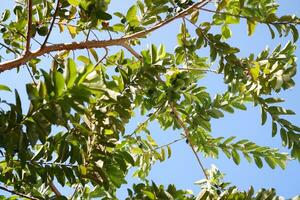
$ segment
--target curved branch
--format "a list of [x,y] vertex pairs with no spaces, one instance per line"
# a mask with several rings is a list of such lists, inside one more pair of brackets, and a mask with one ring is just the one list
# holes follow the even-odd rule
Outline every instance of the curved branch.
[[135,57],[140,61],[144,60],[143,59],[142,56],[137,53],[128,43],[124,43],[122,46],[126,49]]
[[74,50],[90,48],[102,48],[112,46],[123,46],[128,41],[132,39],[140,38],[144,37],[148,34],[164,26],[177,19],[188,15],[193,10],[198,9],[206,5],[210,0],[204,0],[194,4],[176,15],[161,22],[148,29],[119,38],[110,40],[101,40],[97,41],[97,40],[78,42],[68,43],[70,44],[64,43],[56,44],[47,46],[46,45],[39,49],[33,52],[28,52],[27,56],[22,56],[16,59],[0,63],[0,72],[1,72],[15,68],[23,64],[32,59],[45,54],[55,51],[70,50]]
[[59,9],[60,1],[61,0],[58,0],[57,3],[54,14],[53,15],[52,21],[50,26],[48,34],[47,34],[45,39],[42,45],[41,46],[42,49],[46,44],[52,31],[56,17]]

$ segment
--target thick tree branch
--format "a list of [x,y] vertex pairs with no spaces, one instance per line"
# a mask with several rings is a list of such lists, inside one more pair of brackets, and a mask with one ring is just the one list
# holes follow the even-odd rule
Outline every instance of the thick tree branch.
[[22,193],[17,192],[6,187],[2,186],[0,186],[1,191],[2,190],[18,196],[28,199],[35,200],[40,200],[37,198],[26,195]]
[[29,53],[30,51],[30,43],[31,37],[32,21],[32,9],[33,5],[32,4],[32,0],[28,0],[28,17],[27,32],[26,40],[25,53],[24,53],[25,55]]
[[185,124],[181,119],[179,116],[179,112],[178,114],[177,110],[173,104],[170,104],[170,106],[171,108],[176,121],[180,124],[179,125],[183,128],[184,132],[185,135],[188,140],[188,142],[196,158],[198,163],[204,174],[207,180],[209,180],[208,175],[207,175],[204,167],[195,149],[193,143],[192,145],[192,141],[190,137],[189,131]]
[[46,37],[41,47],[42,48],[46,45],[48,40],[53,28],[55,20],[56,20],[56,18],[59,8],[60,4],[60,0],[58,0],[57,3],[54,14],[53,15],[52,21],[49,28],[48,33],[46,36]]
[[50,182],[49,185],[51,189],[54,193],[56,196],[57,197],[61,196],[61,194],[54,184],[52,183],[54,182]]
[[181,18],[189,14],[193,10],[198,9],[206,5],[210,0],[203,0],[203,1],[196,3],[174,16],[164,21],[160,22],[152,27],[148,29],[119,38],[110,40],[98,40],[100,41],[95,40],[91,41],[75,42],[67,44],[67,43],[54,44],[48,46],[46,45],[39,49],[33,52],[29,53],[25,56],[22,56],[16,59],[1,63],[0,66],[0,72],[12,69],[21,65],[32,59],[37,57],[54,51],[71,50],[75,50],[89,48],[102,48],[112,46],[122,46],[131,39],[135,39],[144,37],[148,34],[162,27],[179,18]]

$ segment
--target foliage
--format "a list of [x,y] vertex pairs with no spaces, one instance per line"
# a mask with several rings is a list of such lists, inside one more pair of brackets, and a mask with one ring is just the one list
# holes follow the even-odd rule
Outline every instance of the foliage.
[[[0,124],[0,175],[1,189],[19,197],[33,199],[68,199],[55,185],[73,188],[74,193],[69,199],[89,199],[93,198],[116,199],[116,190],[126,183],[126,176],[131,168],[135,170],[134,176],[139,177],[142,181],[128,190],[128,199],[279,199],[274,189],[263,189],[255,193],[252,187],[247,191],[239,191],[236,187],[222,181],[223,175],[214,165],[211,170],[204,170],[197,153],[216,159],[221,151],[238,165],[243,155],[249,162],[254,162],[259,168],[263,167],[263,161],[272,168],[280,167],[284,169],[287,161],[291,159],[300,160],[300,128],[287,120],[284,116],[296,114],[291,110],[286,109],[277,104],[285,101],[274,94],[293,87],[296,68],[295,43],[298,39],[299,18],[295,16],[276,16],[278,5],[274,0],[222,0],[216,3],[216,8],[212,10],[204,8],[211,0],[196,1],[186,0],[138,0],[125,12],[108,13],[110,0],[16,0],[14,8],[5,10],[0,20],[2,53],[0,59],[13,59],[0,63],[0,71],[26,66],[32,77],[32,82],[26,84],[26,89],[30,103],[29,109],[25,111],[26,100],[20,98],[18,91],[14,90],[15,102],[9,102],[1,97]],[[291,150],[287,153],[282,153],[277,149],[258,145],[251,141],[245,140],[234,141],[235,137],[226,138],[222,137],[214,138],[211,134],[211,120],[223,118],[225,113],[234,113],[235,109],[246,110],[248,103],[261,107],[261,124],[265,124],[268,117],[272,120],[272,138],[279,134],[284,146]],[[193,195],[190,191],[178,190],[173,184],[166,187],[149,182],[147,178],[152,166],[158,161],[163,161],[172,156],[170,145],[184,138],[192,149],[204,173],[205,179],[197,183],[202,187],[199,195]],[[253,34],[258,23],[265,25],[269,28],[272,38],[292,35],[293,39],[284,46],[278,45],[274,50],[266,49],[256,56],[252,54],[248,57],[239,57],[240,48],[231,46],[227,41],[232,35],[230,25],[239,24],[241,20],[246,20],[249,37]],[[164,45],[157,46],[152,45],[139,53],[132,49],[152,32],[176,20],[182,22],[174,52],[167,52]],[[158,121],[163,131],[170,128],[184,130],[181,138],[163,146],[158,146],[147,127],[154,120]],[[217,95],[213,98],[199,81],[209,73],[222,74],[228,87],[225,93]],[[125,128],[137,111],[146,116],[148,120],[138,125],[133,133],[129,133]],[[66,33],[70,35],[70,40],[80,38],[81,42],[55,44],[48,42],[51,34],[58,37]],[[202,21],[198,19],[199,11],[211,13],[211,21]],[[204,57],[199,54],[199,49],[209,49],[210,57]],[[97,40],[97,34],[108,34],[110,38],[106,40]],[[86,49],[87,53],[74,56],[71,51]],[[50,55],[47,68],[44,65],[42,55]],[[0,90],[7,92],[13,91],[5,85],[0,85]],[[112,53],[107,50],[113,46],[121,47]],[[211,30],[216,27],[220,27],[220,34]],[[219,64],[216,70],[211,68],[214,62]],[[104,50],[104,55],[100,55],[99,47]],[[188,29],[187,23],[193,27]],[[90,40],[92,34],[96,37]]]

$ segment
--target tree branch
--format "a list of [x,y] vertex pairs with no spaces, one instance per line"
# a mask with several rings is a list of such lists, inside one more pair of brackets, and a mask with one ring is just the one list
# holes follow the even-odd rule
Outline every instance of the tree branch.
[[0,186],[0,189],[15,195],[17,195],[24,198],[34,200],[40,200],[38,198],[32,197],[22,193],[17,192],[6,187],[2,186]]
[[102,48],[110,46],[123,46],[128,41],[132,39],[140,38],[144,37],[148,34],[162,27],[179,18],[189,15],[190,11],[201,8],[207,4],[211,0],[203,0],[203,1],[196,3],[174,16],[169,18],[164,21],[160,22],[153,26],[145,30],[115,39],[109,40],[96,40],[79,42],[54,44],[47,46],[46,44],[41,48],[25,56],[22,56],[16,59],[0,63],[0,72],[7,70],[12,69],[21,65],[32,59],[37,57],[54,51],[71,50],[75,50],[89,48]]
[[126,49],[135,57],[139,60],[142,61],[142,56],[135,51],[128,43],[124,43],[122,46]]
[[52,183],[54,182],[50,182],[49,185],[51,189],[57,197],[61,196],[61,194],[54,184]]
[[32,4],[32,0],[28,0],[28,19],[27,32],[26,43],[25,50],[24,54],[27,55],[30,51],[30,43],[31,37],[32,21],[32,9],[33,5]]
[[98,66],[105,58],[106,60],[106,58],[108,54],[108,49],[105,47],[104,46],[105,52],[105,53],[103,57],[94,65],[94,67]]
[[174,115],[175,119],[183,129],[185,135],[188,140],[188,142],[197,160],[199,165],[203,172],[207,180],[209,180],[208,176],[205,171],[205,169],[195,149],[193,144],[192,143],[192,139],[191,141],[189,131],[185,124],[181,119],[179,116],[179,114],[176,109],[174,105],[172,104],[170,104],[170,106]]
[[42,48],[46,45],[48,40],[53,28],[55,20],[56,20],[56,18],[59,8],[60,4],[60,0],[58,0],[57,3],[54,14],[53,15],[52,21],[47,35],[46,36],[46,37],[41,47]]

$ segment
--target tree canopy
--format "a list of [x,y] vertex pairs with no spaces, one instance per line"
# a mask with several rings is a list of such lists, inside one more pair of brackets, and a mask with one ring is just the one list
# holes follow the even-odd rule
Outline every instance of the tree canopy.
[[[0,190],[5,191],[10,195],[2,195],[0,199],[93,199],[117,199],[116,192],[126,182],[129,171],[134,169],[134,176],[140,178],[140,182],[128,189],[128,200],[153,199],[279,199],[274,189],[268,189],[240,191],[236,186],[224,181],[224,175],[215,165],[208,169],[203,165],[199,156],[217,158],[221,152],[238,165],[243,158],[259,167],[284,168],[289,160],[300,160],[300,127],[288,120],[295,112],[281,106],[284,100],[276,94],[294,87],[297,64],[295,52],[300,20],[296,15],[277,16],[279,5],[273,0],[138,0],[127,10],[109,12],[110,0],[15,0],[14,7],[5,9],[0,18],[0,72],[3,77],[7,70],[15,70],[22,76],[21,68],[26,68],[31,77],[31,82],[24,82],[28,98],[20,98],[19,92],[1,83],[0,91],[14,93],[15,101],[10,102],[3,95],[0,100]],[[287,152],[266,146],[261,146],[252,141],[235,137],[213,137],[211,121],[223,118],[226,113],[233,113],[237,110],[246,110],[248,105],[261,108],[261,124],[265,126],[267,119],[271,121],[270,137],[280,137]],[[200,194],[195,194],[188,190],[177,189],[174,184],[161,185],[148,179],[151,168],[156,162],[162,162],[172,156],[172,144],[183,140],[189,146],[203,174],[203,179],[197,182],[201,188]],[[281,38],[286,37],[292,38],[285,46],[279,45],[274,49],[267,48],[258,54],[242,57],[239,52],[244,50],[232,45],[227,41],[232,37],[231,24],[243,25],[243,20],[249,37],[253,34],[257,25],[261,24],[269,28],[270,34],[261,37]],[[167,51],[165,44],[144,46],[142,42],[154,31],[158,31],[172,23],[180,23],[179,33],[170,33],[170,37],[178,38],[173,51]],[[147,126],[157,120],[162,131],[169,129],[177,130],[178,139],[158,146]],[[227,87],[225,92],[212,97],[201,80],[209,74],[221,75]],[[146,119],[143,123],[136,124],[133,118],[142,114]],[[69,188],[73,193],[68,197],[61,188]],[[126,127],[130,123],[137,127],[130,133]],[[63,42],[55,42],[54,37],[69,38]],[[201,50],[208,50],[208,56],[202,56]]]

